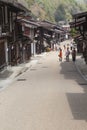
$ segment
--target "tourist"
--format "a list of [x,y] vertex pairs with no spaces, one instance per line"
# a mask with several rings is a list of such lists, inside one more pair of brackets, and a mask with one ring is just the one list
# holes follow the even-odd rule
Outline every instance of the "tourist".
[[72,61],[75,62],[76,60],[76,52],[75,47],[72,51]]
[[66,61],[69,61],[69,56],[70,54],[69,47],[67,47],[66,54]]
[[58,57],[59,55],[59,61],[62,61],[62,50],[63,49],[59,48],[59,52]]

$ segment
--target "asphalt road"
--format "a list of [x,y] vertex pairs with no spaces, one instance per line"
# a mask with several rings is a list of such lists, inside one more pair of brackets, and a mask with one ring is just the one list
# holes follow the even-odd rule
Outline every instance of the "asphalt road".
[[63,59],[62,63],[58,61],[58,56],[57,52],[50,52],[45,56],[40,59],[37,63],[37,64],[32,67],[28,71],[24,73],[20,76],[8,87],[2,91],[0,93],[0,130],[87,130],[87,83],[82,78],[77,71],[75,65],[72,61],[68,62],[67,62]]

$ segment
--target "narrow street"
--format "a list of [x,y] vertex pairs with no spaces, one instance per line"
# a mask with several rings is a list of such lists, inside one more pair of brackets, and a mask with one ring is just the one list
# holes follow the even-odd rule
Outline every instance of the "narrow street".
[[62,62],[58,62],[58,52],[54,51],[48,53],[37,62],[37,64],[32,67],[27,71],[18,77],[18,79],[12,83],[9,87],[0,92],[0,130],[87,130],[87,88],[86,81],[84,81],[78,72],[76,68],[74,63],[72,61],[68,62],[64,61],[64,57]]

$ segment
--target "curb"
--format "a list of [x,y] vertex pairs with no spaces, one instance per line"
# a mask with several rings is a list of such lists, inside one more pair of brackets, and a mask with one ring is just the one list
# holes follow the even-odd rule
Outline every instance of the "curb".
[[75,66],[77,70],[81,76],[86,82],[87,80],[87,79],[83,73],[81,71],[79,67],[78,68],[76,63],[75,62]]
[[13,79],[17,77],[28,70],[30,68],[27,67],[25,67],[19,71],[13,78]]

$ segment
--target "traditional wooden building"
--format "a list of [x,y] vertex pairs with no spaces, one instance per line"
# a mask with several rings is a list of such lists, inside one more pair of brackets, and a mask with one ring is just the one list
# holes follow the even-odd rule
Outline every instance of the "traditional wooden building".
[[[21,31],[22,33],[21,32],[22,38],[22,45],[27,47],[24,47],[25,48],[25,52],[26,56],[25,57],[27,56],[28,57],[28,61],[31,56],[36,54],[36,43],[35,38],[37,31],[38,26],[39,28],[39,24],[34,21],[31,20],[31,21],[28,19],[18,19],[17,22],[18,20],[18,24],[19,24],[21,29],[19,29],[23,31]],[[28,50],[26,50],[27,48],[28,46]],[[23,46],[22,49],[23,50]],[[26,61],[26,58],[25,59]]]
[[46,51],[46,47],[48,46],[50,47],[60,39],[61,34],[63,34],[63,32],[62,28],[60,28],[55,24],[52,23],[48,21],[38,21],[32,20],[32,18],[28,9],[27,5],[24,0],[20,1],[22,0],[1,0],[0,3],[0,18],[1,16],[0,23],[0,52],[1,56],[0,61],[0,68],[1,68],[8,65],[16,65],[19,63],[27,62],[30,58],[32,54],[33,55],[41,53],[45,51]]
[[[21,14],[22,15],[26,12],[28,11],[27,5],[25,4],[22,4],[20,0],[0,0],[0,18],[1,16],[0,21],[0,51],[1,49],[0,53],[1,55],[0,64],[0,68],[4,67],[6,65],[11,64],[9,65],[17,64],[18,53],[17,49],[18,51],[18,46],[19,46],[18,42],[21,37],[19,33],[20,32],[19,26],[16,21],[17,21],[17,16]],[[23,0],[22,1],[24,2],[22,3],[26,3]],[[19,28],[19,32],[18,31]]]
[[87,12],[84,12],[80,13],[73,15],[73,20],[74,21],[70,22],[70,26],[71,28],[75,28],[77,30],[77,34],[76,35],[80,34],[80,36],[75,38],[75,41],[77,41],[77,45],[78,49],[77,47],[78,50],[82,50],[82,52],[86,62],[87,64]]
[[41,49],[39,49],[43,52],[45,50],[46,46],[44,46],[43,42],[44,44],[44,39],[46,42],[48,47],[49,46],[52,50],[54,46],[54,44],[55,44],[59,42],[61,38],[60,39],[61,35],[62,33],[63,35],[64,30],[62,28],[55,24],[48,21],[41,21],[40,23],[39,21],[40,27],[40,45]]

